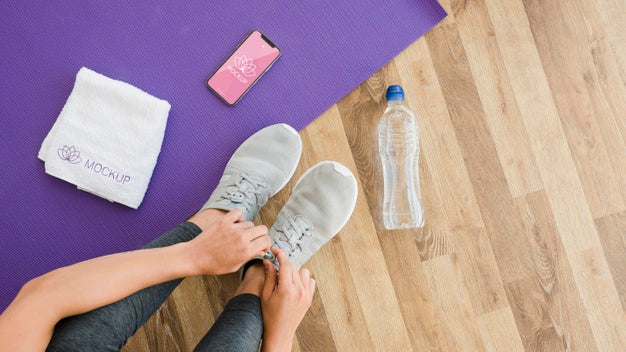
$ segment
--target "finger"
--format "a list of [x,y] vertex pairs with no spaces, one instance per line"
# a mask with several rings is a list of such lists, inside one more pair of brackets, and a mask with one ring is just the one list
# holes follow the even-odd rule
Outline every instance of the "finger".
[[280,268],[280,272],[278,280],[278,284],[280,288],[280,286],[287,287],[293,285],[293,273],[292,275],[293,269],[292,264],[289,262],[288,257],[284,250],[280,249],[276,251],[273,250],[276,255],[277,256]]
[[272,264],[267,260],[263,260],[263,264],[265,269],[265,279],[263,289],[263,297],[267,297],[272,294],[276,286],[276,274],[277,276],[276,270],[273,264]]
[[268,233],[268,228],[264,225],[258,225],[246,230],[245,231],[245,235],[250,239],[248,240],[253,241],[255,239],[260,236],[267,235]]
[[233,224],[233,227],[238,230],[246,230],[250,229],[254,227],[254,223],[249,221],[244,221]]
[[278,250],[279,247],[275,247],[272,245],[267,253],[270,254],[272,254],[272,256],[271,258],[267,258],[271,261],[275,261],[277,260]]
[[303,288],[303,287],[300,276],[299,269],[298,271],[295,267],[294,270],[292,272],[292,279],[295,286],[301,289]]
[[271,251],[277,259],[278,254],[280,250],[279,247],[271,247]]
[[243,220],[243,214],[241,209],[237,208],[236,208],[224,215],[224,219],[228,222],[233,223],[238,222]]
[[309,296],[311,299],[311,301],[314,294],[316,286],[316,282],[314,278],[313,280],[311,277],[310,281],[310,285],[308,289]]
[[305,289],[308,289],[310,284],[310,271],[307,269],[302,269],[299,271],[300,281]]
[[254,239],[251,243],[251,252],[254,253],[262,252],[262,254],[266,253],[269,249],[271,245],[271,240],[269,236],[267,235],[263,235]]

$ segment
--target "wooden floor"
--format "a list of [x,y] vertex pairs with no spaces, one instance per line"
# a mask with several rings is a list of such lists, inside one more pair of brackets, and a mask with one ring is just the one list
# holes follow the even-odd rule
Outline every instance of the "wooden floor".
[[[295,351],[458,351],[535,351],[626,351],[626,105],[625,42],[626,6],[623,0],[482,0],[442,1],[450,16],[301,132],[305,149],[294,179],[320,160],[331,159],[345,163],[359,178],[360,194],[354,215],[345,228],[306,265],[314,274],[319,286],[313,305],[297,333]],[[421,142],[420,169],[423,200],[426,208],[426,226],[418,231],[383,231],[381,216],[381,176],[374,128],[385,107],[384,92],[389,84],[401,84],[406,92],[408,105],[418,115]],[[206,331],[236,288],[236,275],[220,277],[199,277],[185,280],[156,315],[129,342],[125,351],[190,351]],[[270,225],[295,184],[293,180],[264,208],[258,221]]]

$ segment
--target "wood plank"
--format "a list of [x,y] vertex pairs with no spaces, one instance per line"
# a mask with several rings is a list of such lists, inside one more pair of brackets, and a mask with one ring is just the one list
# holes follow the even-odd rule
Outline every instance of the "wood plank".
[[[586,201],[571,153],[557,113],[529,26],[523,4],[518,1],[499,2],[491,0],[486,1],[499,43],[515,43],[515,45],[500,45],[501,51],[533,150],[542,179],[569,262],[572,267],[575,280],[590,321],[595,340],[599,348],[605,350],[614,350],[626,347],[622,342],[626,323],[626,319],[622,313],[616,315],[603,310],[607,307],[614,307],[619,300],[615,287],[598,276],[585,276],[589,269],[583,260],[592,260],[599,272],[608,272],[608,265],[605,259],[597,250],[600,245],[589,207]],[[603,289],[602,301],[592,293]],[[588,250],[592,252],[586,252],[589,258],[584,258],[583,253]],[[526,55],[519,55],[521,49]]]
[[205,282],[200,276],[185,279],[174,291],[169,299],[176,304],[177,312],[177,319],[176,323],[184,326],[184,346],[183,350],[192,350],[207,332],[218,316],[213,314],[206,292],[204,288]]
[[442,199],[436,188],[434,177],[426,161],[422,160],[420,163],[420,178],[423,206],[424,204],[425,221],[424,226],[420,229],[404,230],[411,233],[415,240],[421,260],[426,260],[450,253],[453,247],[451,225],[440,209],[444,209]]
[[530,145],[511,86],[509,77],[504,66],[492,24],[484,2],[478,1],[470,1],[452,0],[449,5],[460,35],[467,59],[484,112],[485,121],[492,137],[506,178],[510,193],[515,197],[541,189],[542,184],[533,155],[530,151]]
[[393,284],[395,292],[410,339],[413,350],[418,351],[430,351],[448,348],[441,325],[440,319],[436,311],[433,295],[427,282],[419,256],[419,251],[416,241],[416,236],[421,236],[410,230],[402,230],[398,231],[379,231],[379,237]]
[[292,352],[299,352],[301,351],[300,344],[299,340],[296,337],[293,342],[292,348]]
[[596,224],[602,245],[603,250],[608,262],[616,288],[619,294],[623,310],[626,311],[626,219],[626,212],[619,213],[610,215],[596,220]]
[[[595,350],[594,338],[587,315],[575,282],[572,270],[552,214],[547,195],[544,191],[538,191],[515,199],[525,230],[525,235],[530,244],[534,267],[528,268],[529,276],[508,290],[510,302],[518,302],[513,310],[517,322],[527,332],[524,336],[524,344],[528,349],[534,346],[552,345],[553,343],[566,350]],[[522,291],[517,290],[523,284],[527,285]],[[521,293],[525,297],[518,297]],[[537,317],[530,317],[534,313]]]
[[626,313],[623,308],[616,292],[615,283],[610,273],[602,247],[592,247],[578,254],[577,261],[572,267],[575,272],[580,270],[579,286],[584,288],[580,289],[583,299],[583,303],[588,306],[587,311],[595,338],[601,350],[607,347],[611,350],[626,350]]
[[138,329],[136,333],[128,339],[126,343],[120,351],[126,352],[127,351],[131,352],[138,351],[146,351],[150,350],[148,343],[146,334],[145,329],[146,329],[145,325]]
[[533,36],[548,80],[569,146],[574,156],[578,173],[593,216],[600,217],[624,210],[626,194],[626,146],[617,126],[617,119],[625,119],[626,107],[624,82],[616,79],[619,74],[604,34],[595,6],[589,1],[574,1],[568,0],[547,2],[524,0],[525,6]]
[[461,230],[457,230],[453,232],[452,236],[454,240],[454,252],[457,256],[452,257],[454,266],[457,271],[457,275],[467,289],[474,310],[478,315],[508,307],[508,302],[494,253],[487,233],[484,228],[468,228]]
[[301,351],[337,351],[326,314],[324,306],[319,294],[315,294],[311,307],[307,313],[305,318],[297,329],[297,338],[299,342],[299,347]]
[[[550,314],[548,314],[542,291],[535,284],[535,278],[526,278],[507,283],[505,286],[512,310],[515,317],[516,325],[524,347],[528,351],[566,351],[568,346],[570,345],[569,336],[565,337],[559,327],[552,322]],[[581,351],[593,351],[597,349],[592,341],[586,341],[591,344],[591,349],[584,349]]]
[[[342,244],[337,237],[321,249],[305,266],[309,268],[316,280],[317,292],[324,306],[328,323],[328,331],[322,333],[331,336],[336,349],[340,351],[345,349],[368,350],[373,343],[359,299],[356,293],[357,289],[353,277],[347,264]],[[315,340],[308,342],[314,345]],[[306,315],[305,320],[310,318]]]
[[521,339],[516,328],[514,318],[511,309],[508,307],[484,314],[477,317],[477,326],[484,342],[487,351],[492,351],[496,352],[501,351],[524,351]]
[[[506,69],[511,79],[511,83],[531,145],[544,186],[556,215],[555,220],[562,234],[571,234],[569,239],[575,248],[582,249],[599,244],[597,236],[574,236],[574,234],[595,234],[592,217],[577,174],[572,155],[563,131],[560,120],[535,44],[524,9],[524,5],[519,1],[500,2],[492,0],[485,0],[494,28]],[[569,211],[559,211],[562,209],[569,209]],[[525,52],[524,56],[518,53]]]
[[216,276],[202,276],[203,283],[202,287],[204,288],[210,309],[210,314],[215,320],[222,312],[227,302],[231,299],[233,294],[238,286],[238,276],[236,272],[231,274]]
[[147,322],[143,326],[146,337],[147,346],[160,346],[161,349],[167,351],[182,351],[185,346],[185,342],[183,330],[185,325],[178,322],[178,314],[175,303],[170,295],[166,301]]
[[[441,24],[426,35],[426,39],[445,98],[449,113],[472,185],[484,224],[490,239],[492,249],[499,265],[500,274],[494,272],[491,277],[500,276],[510,281],[524,276],[527,268],[532,262],[528,251],[522,250],[528,245],[520,234],[523,230],[515,211],[504,173],[495,149],[495,145],[486,124],[481,104],[464,51],[460,36],[455,26],[453,17],[449,16]],[[505,237],[498,235],[503,233],[509,235]]]
[[[626,4],[620,0],[606,0],[604,1],[594,1],[591,3],[597,7],[602,23],[607,36],[608,44],[608,48],[612,53],[620,75],[615,79],[621,79],[621,81],[626,81],[626,35],[624,34],[623,25],[626,21]],[[626,136],[626,121],[622,120],[620,125],[622,136]]]
[[453,253],[448,255],[442,256],[423,262],[425,275],[435,300],[435,307],[440,318],[445,340],[448,347],[444,350],[465,351],[480,351],[485,350],[485,344],[479,331],[469,295],[461,280],[457,276],[451,258],[457,256]]

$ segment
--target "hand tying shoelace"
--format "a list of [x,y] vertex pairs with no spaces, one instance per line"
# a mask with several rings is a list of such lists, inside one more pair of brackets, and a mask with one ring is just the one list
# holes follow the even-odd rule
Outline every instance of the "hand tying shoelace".
[[[273,240],[273,245],[282,249],[286,252],[290,258],[296,249],[302,250],[302,248],[306,246],[306,242],[313,234],[312,224],[305,218],[301,216],[290,216],[285,223],[283,223],[277,231],[279,236]],[[271,251],[270,251],[264,255],[264,259],[267,259],[273,262],[277,266],[277,262],[275,257]]]
[[280,230],[278,230],[280,236],[275,240],[275,245],[283,249],[290,256],[297,247],[301,249],[306,239],[311,237],[313,233],[311,223],[305,218],[300,216],[288,217],[287,222],[283,224]]
[[226,192],[220,196],[221,198],[230,201],[234,206],[242,205],[246,211],[250,211],[253,208],[257,208],[262,206],[266,203],[271,192],[269,185],[263,181],[259,181],[247,174],[242,172],[240,172],[232,176],[230,183],[227,187]]

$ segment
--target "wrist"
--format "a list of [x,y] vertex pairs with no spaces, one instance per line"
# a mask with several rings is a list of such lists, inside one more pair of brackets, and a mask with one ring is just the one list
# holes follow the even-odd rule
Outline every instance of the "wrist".
[[264,332],[263,336],[262,347],[262,352],[287,352],[291,351],[294,335],[292,334],[283,334],[283,335],[268,333]]
[[169,247],[172,251],[171,257],[175,261],[175,265],[178,269],[181,274],[181,277],[200,275],[201,273],[194,259],[194,254],[191,247],[188,242],[184,242],[173,245]]

